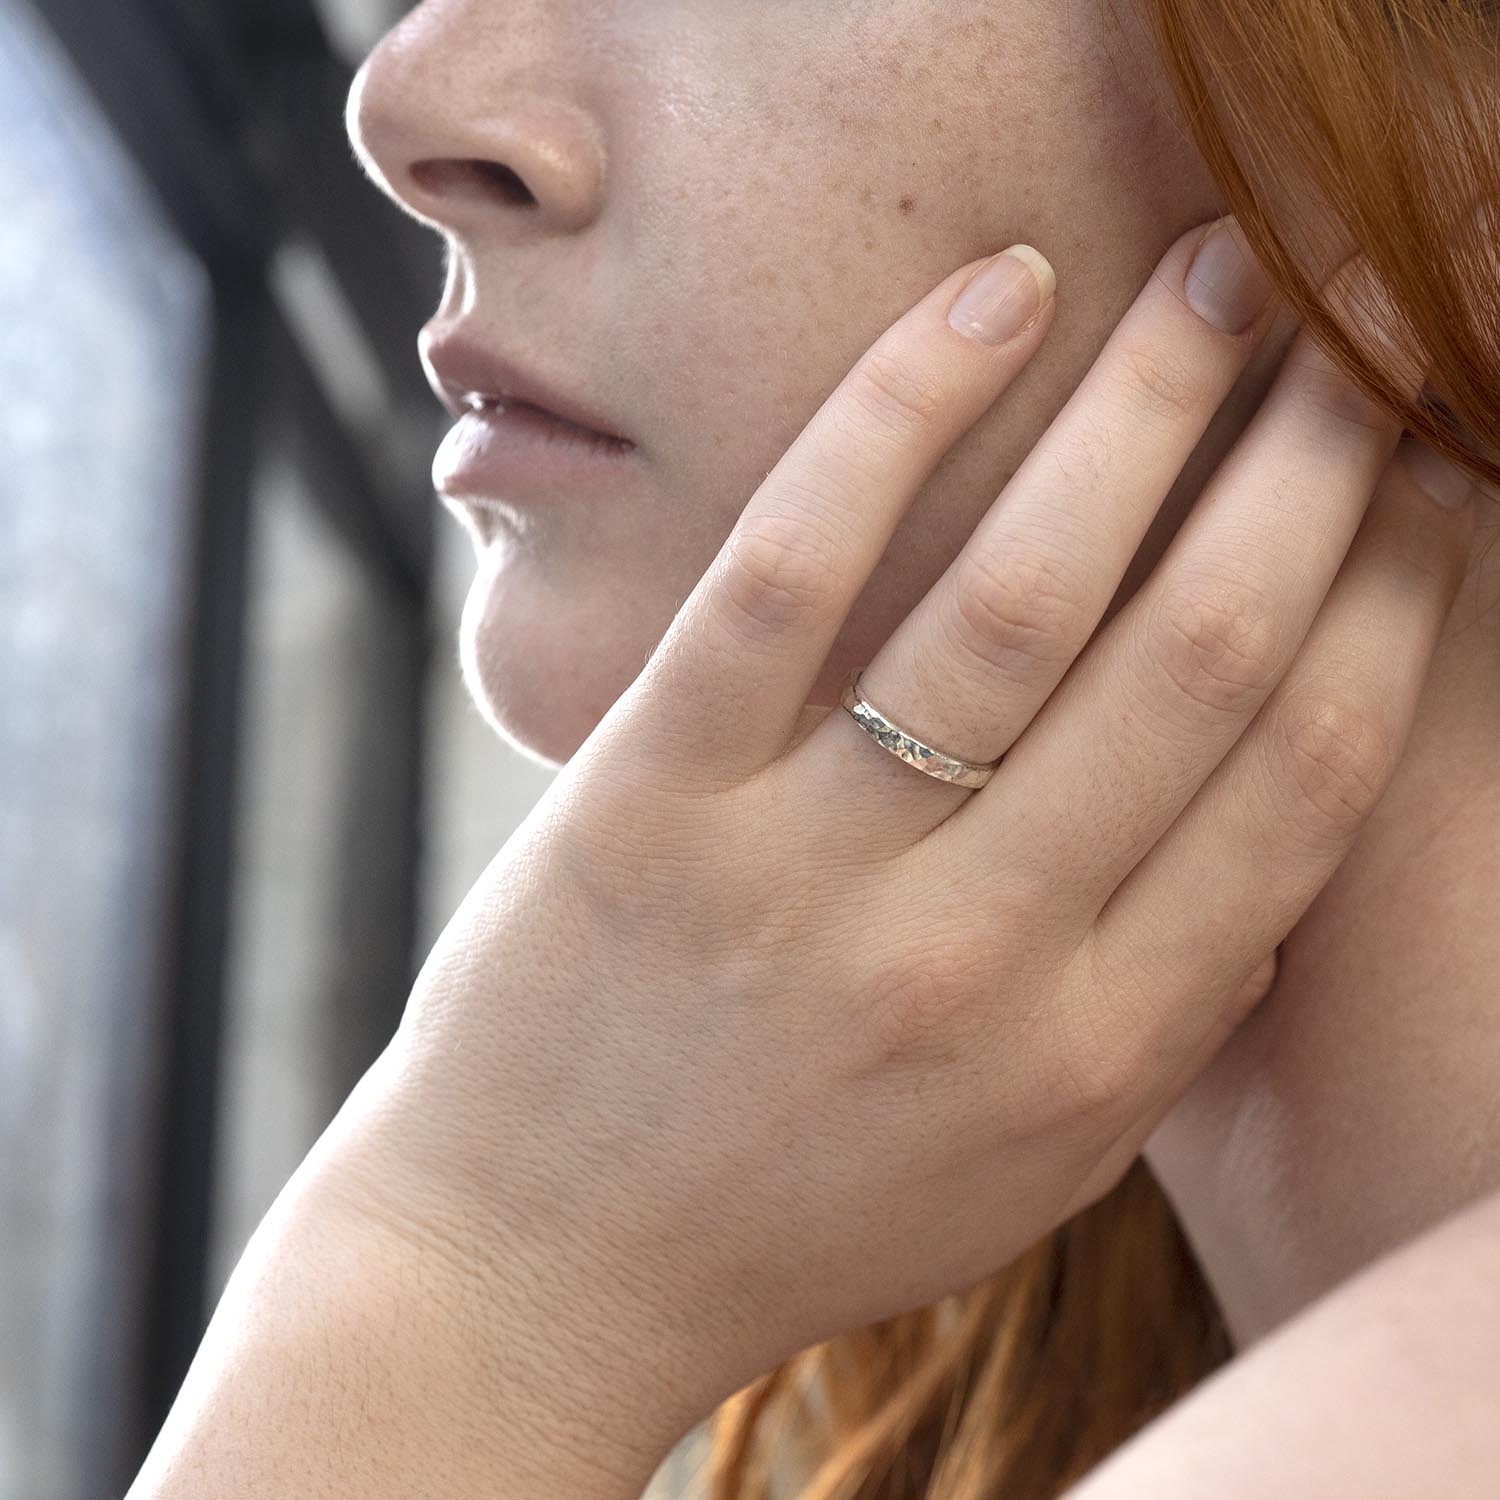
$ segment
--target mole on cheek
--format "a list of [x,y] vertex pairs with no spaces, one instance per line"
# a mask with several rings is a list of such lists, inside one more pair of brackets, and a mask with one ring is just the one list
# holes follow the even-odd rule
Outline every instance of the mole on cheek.
[[903,215],[908,215],[913,211],[914,205],[914,200],[909,196],[904,196],[898,203],[898,211]]

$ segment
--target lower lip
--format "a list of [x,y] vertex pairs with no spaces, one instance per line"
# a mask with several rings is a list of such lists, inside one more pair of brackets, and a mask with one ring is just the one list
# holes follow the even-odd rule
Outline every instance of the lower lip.
[[635,445],[575,425],[538,408],[518,404],[471,411],[460,418],[439,447],[433,463],[433,485],[443,495],[454,500],[507,500],[535,492],[584,488],[617,482],[621,467],[638,457]]

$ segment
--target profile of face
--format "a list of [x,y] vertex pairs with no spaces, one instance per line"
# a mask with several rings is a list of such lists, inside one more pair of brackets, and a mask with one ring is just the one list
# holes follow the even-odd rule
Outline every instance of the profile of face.
[[[1058,271],[1058,306],[1048,339],[1011,387],[946,456],[908,511],[830,656],[811,701],[831,705],[847,670],[867,660],[943,571],[1076,384],[1172,239],[1223,210],[1217,189],[1181,122],[1144,24],[1124,0],[513,0],[422,0],[365,59],[349,99],[348,122],[355,149],[377,183],[447,240],[449,276],[434,320],[591,410],[636,447],[603,484],[453,498],[480,558],[461,633],[466,677],[493,725],[519,749],[555,764],[568,759],[642,667],[755,490],[826,397],[879,334],[958,266],[1020,240],[1037,245]],[[1185,469],[1109,612],[1135,588],[1207,475],[1202,463]],[[1213,456],[1215,431],[1243,427],[1278,350],[1270,340],[1194,458]]]

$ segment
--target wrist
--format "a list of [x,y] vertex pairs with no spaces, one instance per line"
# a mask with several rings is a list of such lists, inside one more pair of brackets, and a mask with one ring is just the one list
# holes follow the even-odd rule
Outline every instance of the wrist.
[[438,1450],[472,1487],[444,1486],[444,1500],[467,1494],[515,1493],[531,1500],[620,1500],[638,1495],[677,1440],[733,1388],[712,1391],[685,1340],[681,1309],[660,1311],[642,1294],[642,1283],[611,1262],[589,1225],[567,1244],[550,1238],[533,1242],[491,1202],[482,1206],[454,1197],[444,1176],[418,1178],[383,1152],[374,1162],[355,1152],[328,1160],[299,1215],[295,1235],[316,1248],[326,1284],[349,1283],[335,1307],[352,1343],[379,1340],[365,1356],[380,1361],[420,1413],[404,1446]]
[[[494,1485],[496,1473],[526,1496],[635,1496],[685,1431],[765,1367],[719,1301],[695,1296],[686,1260],[656,1235],[633,1232],[568,1169],[565,1143],[509,1141],[467,1125],[460,1103],[467,1091],[451,1077],[425,1078],[393,1049],[361,1087],[304,1168],[307,1179],[296,1213],[299,1233],[316,1242],[367,1246],[375,1258],[374,1306],[393,1309],[385,1327],[394,1361],[405,1358],[401,1342],[421,1338],[422,1384],[463,1417],[449,1428]],[[632,1203],[649,1200],[644,1189],[616,1180],[611,1186]]]
[[635,1500],[676,1441],[715,1403],[712,1395],[698,1407],[678,1372],[658,1362],[670,1339],[651,1340],[628,1288],[607,1286],[604,1266],[579,1270],[574,1256],[547,1264],[498,1236],[474,1233],[463,1205],[443,1204],[428,1185],[418,1190],[371,1134],[340,1117],[278,1198],[236,1268],[185,1385],[129,1500],[170,1500],[298,1493],[306,1500],[333,1500],[357,1492],[373,1500],[460,1500],[483,1495],[531,1500]]

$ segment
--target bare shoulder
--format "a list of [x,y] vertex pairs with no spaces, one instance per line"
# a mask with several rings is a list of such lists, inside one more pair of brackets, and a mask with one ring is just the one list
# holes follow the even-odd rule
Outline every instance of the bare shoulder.
[[1359,1495],[1371,1500],[1443,1496],[1445,1500],[1494,1500],[1500,1480],[1500,1202],[1499,1192],[1470,1206],[1370,1266],[1249,1349],[1069,1491],[1066,1500],[1260,1500],[1323,1500],[1330,1495]]

